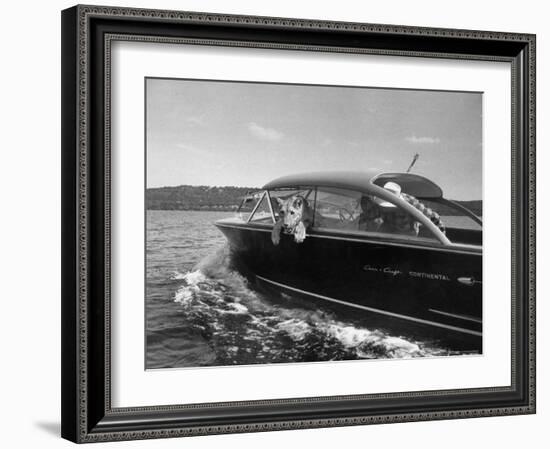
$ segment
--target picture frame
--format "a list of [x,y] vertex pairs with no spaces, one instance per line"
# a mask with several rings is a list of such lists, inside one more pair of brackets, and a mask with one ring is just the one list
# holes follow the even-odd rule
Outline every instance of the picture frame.
[[[356,425],[535,413],[535,36],[528,34],[325,21],[79,5],[62,11],[62,437],[78,443]],[[510,65],[511,75],[511,260],[510,385],[473,388],[412,391],[252,400],[114,407],[111,370],[112,359],[111,246],[111,182],[116,174],[111,172],[111,45],[117,41],[130,41],[163,45],[182,43],[215,46],[221,49],[235,47],[271,50],[415,57],[464,61],[500,61]]]

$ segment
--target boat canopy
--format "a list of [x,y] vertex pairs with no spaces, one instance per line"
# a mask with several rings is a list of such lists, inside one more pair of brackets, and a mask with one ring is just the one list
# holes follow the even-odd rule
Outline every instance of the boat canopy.
[[400,185],[403,192],[420,199],[438,199],[443,197],[443,193],[440,187],[423,176],[407,173],[385,173],[378,170],[369,170],[365,171],[336,171],[314,172],[290,175],[278,178],[264,185],[262,189],[269,190],[284,188],[293,188],[309,186],[320,186],[362,191],[366,193],[375,193],[378,187],[383,187],[387,182],[391,181]]

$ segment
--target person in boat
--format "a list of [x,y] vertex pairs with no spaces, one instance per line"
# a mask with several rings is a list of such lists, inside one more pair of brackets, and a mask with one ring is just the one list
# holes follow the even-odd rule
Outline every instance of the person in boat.
[[359,214],[358,225],[358,230],[365,231],[370,231],[374,232],[378,231],[380,227],[383,222],[381,215],[380,209],[376,203],[373,197],[369,195],[363,195],[360,200],[361,213]]
[[432,221],[441,231],[444,235],[446,233],[446,229],[445,225],[441,219],[440,215],[435,211],[428,207],[413,196],[405,193],[402,193],[403,198],[410,204],[416,208],[420,211]]
[[[413,219],[411,215],[395,206],[394,204],[377,198],[375,201],[381,209],[381,215],[383,222],[379,229],[379,232],[395,233],[396,234],[418,236],[420,228],[420,223]],[[389,182],[384,185],[384,188],[407,202],[424,214],[427,217],[445,234],[445,226],[438,213],[426,206],[412,195],[401,192],[401,187],[396,182]]]
[[[380,213],[382,221],[378,231],[384,233],[404,235],[417,236],[419,232],[420,224],[415,220],[407,212],[402,210],[392,203],[379,198],[375,198],[375,202],[380,209]],[[401,192],[401,187],[399,184],[390,181],[385,184],[384,188],[396,196],[407,201],[407,200]]]

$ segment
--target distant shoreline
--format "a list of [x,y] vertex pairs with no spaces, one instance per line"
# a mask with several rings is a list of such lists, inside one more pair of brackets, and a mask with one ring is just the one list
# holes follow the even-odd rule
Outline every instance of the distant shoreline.
[[238,206],[236,206],[232,208],[189,208],[185,209],[179,208],[162,208],[164,209],[158,208],[148,208],[145,210],[150,211],[186,211],[209,212],[237,212],[238,208]]
[[[185,211],[236,212],[243,198],[250,192],[259,190],[259,188],[249,187],[221,186],[202,186],[180,185],[182,186],[153,188],[146,189],[146,210],[161,210],[168,211],[172,210]],[[478,216],[482,216],[482,200],[456,201],[455,202],[465,207]]]
[[252,187],[218,186],[202,186],[180,185],[182,186],[171,187],[151,188],[146,190],[146,210],[177,210],[212,211],[236,211],[244,197],[251,191],[258,190]]

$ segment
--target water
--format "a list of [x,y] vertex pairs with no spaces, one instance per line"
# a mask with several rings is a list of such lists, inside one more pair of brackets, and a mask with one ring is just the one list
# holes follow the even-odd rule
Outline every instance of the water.
[[443,216],[442,214],[441,219],[443,223],[444,223],[446,227],[454,227],[464,229],[479,230],[482,228],[470,218],[466,216]]
[[469,352],[456,350],[433,338],[421,339],[413,333],[391,331],[373,323],[371,317],[337,313],[318,304],[312,305],[299,298],[256,289],[234,268],[234,259],[222,234],[212,224],[217,220],[233,214],[225,212],[172,211],[147,211],[146,347],[146,364],[148,369],[162,368],[211,366],[390,358],[403,358],[456,355]]

